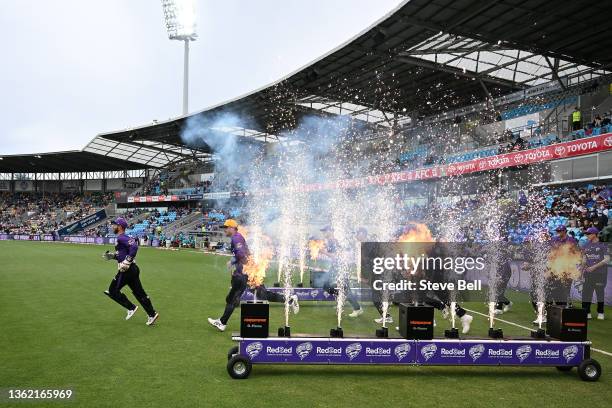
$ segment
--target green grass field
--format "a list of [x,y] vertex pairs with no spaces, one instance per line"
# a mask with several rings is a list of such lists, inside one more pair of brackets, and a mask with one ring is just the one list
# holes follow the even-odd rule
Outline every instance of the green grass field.
[[[231,332],[238,330],[238,313],[234,314],[225,333],[216,332],[206,321],[208,316],[217,317],[221,314],[229,281],[225,267],[227,258],[190,251],[166,251],[144,248],[137,255],[143,284],[160,313],[158,324],[151,328],[144,324],[146,316],[142,310],[130,321],[124,321],[124,310],[103,295],[116,269],[114,264],[104,262],[99,255],[107,248],[95,246],[0,241],[1,276],[0,283],[0,388],[72,388],[77,393],[73,402],[40,402],[18,403],[14,406],[133,407],[290,407],[457,406],[479,407],[580,406],[599,407],[610,406],[612,399],[612,357],[594,351],[593,355],[603,366],[603,375],[597,383],[581,382],[575,371],[562,373],[553,368],[277,366],[255,366],[249,380],[231,380],[226,371],[227,351],[232,346]],[[325,334],[336,324],[333,303],[302,303],[300,314],[291,320],[292,331]],[[591,321],[589,329],[593,347],[612,352],[612,311],[609,307],[606,321]],[[371,305],[366,305],[366,313],[355,320],[345,317],[344,334],[374,334],[376,311]],[[515,308],[501,318],[527,326],[534,317],[526,296],[515,294]],[[472,334],[486,335],[487,323],[484,317],[475,316]],[[282,325],[282,306],[273,305],[271,331]],[[523,329],[500,323],[506,334],[527,334]],[[449,324],[438,316],[439,335]],[[480,303],[465,306],[485,313],[485,306]],[[0,408],[11,404],[0,402]],[[125,293],[133,299],[127,287]]]

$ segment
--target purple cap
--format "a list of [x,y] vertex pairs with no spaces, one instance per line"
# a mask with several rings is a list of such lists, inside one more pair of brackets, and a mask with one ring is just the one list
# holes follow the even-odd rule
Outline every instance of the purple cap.
[[126,229],[128,228],[128,224],[126,220],[122,217],[118,217],[111,223],[124,227],[122,228]]
[[598,234],[599,232],[599,230],[595,227],[590,227],[586,230],[586,234]]
[[559,225],[556,229],[556,231],[560,232],[561,231],[567,231],[567,229],[565,225]]

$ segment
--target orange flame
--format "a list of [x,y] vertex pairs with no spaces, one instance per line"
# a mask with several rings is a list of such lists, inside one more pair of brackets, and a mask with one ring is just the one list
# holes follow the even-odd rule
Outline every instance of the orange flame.
[[[411,243],[411,245],[407,245],[404,249],[408,251],[406,255],[413,256],[419,256],[427,253],[431,250],[434,240],[430,230],[425,224],[414,223],[398,238],[398,242],[405,243]],[[415,273],[418,271],[413,271],[410,273]]]
[[555,247],[551,251],[548,256],[547,263],[549,274],[561,279],[571,280],[580,279],[581,273],[579,266],[582,261],[582,254],[576,245],[570,243],[566,243]]
[[310,253],[310,258],[313,260],[319,259],[318,258],[320,250],[324,247],[325,241],[323,240],[309,240],[308,244]]
[[402,234],[398,239],[398,242],[412,242],[419,243],[430,242],[434,242],[434,240],[430,230],[425,224],[412,224],[410,229]]
[[241,225],[239,225],[238,228],[238,233],[240,233],[245,239],[246,240],[249,233],[249,228],[245,226]]
[[273,252],[271,243],[269,238],[264,235],[261,235],[261,240],[258,244],[254,246],[255,250],[247,259],[247,261],[243,268],[244,272],[246,273],[248,278],[247,282],[250,288],[254,288],[263,284],[265,278],[266,272],[274,253]]

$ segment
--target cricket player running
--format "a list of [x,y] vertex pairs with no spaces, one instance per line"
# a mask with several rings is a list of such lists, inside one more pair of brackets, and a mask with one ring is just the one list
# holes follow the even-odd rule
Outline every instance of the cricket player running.
[[[250,253],[245,238],[238,231],[238,222],[232,219],[227,219],[222,227],[225,231],[225,235],[231,238],[230,246],[233,256],[228,263],[228,267],[232,270],[231,283],[231,288],[225,300],[226,304],[223,314],[219,319],[208,318],[208,322],[219,330],[223,332],[226,328],[227,323],[236,307],[240,304],[240,300],[244,292],[247,288],[248,277],[244,270],[244,266],[247,262]],[[263,285],[254,288],[259,299],[275,302],[284,302],[286,298],[282,295],[267,291]],[[289,304],[292,308],[295,315],[299,310],[298,299],[296,295],[292,295],[289,300]]]
[[139,275],[140,271],[134,260],[138,250],[137,240],[125,234],[128,224],[124,218],[120,217],[113,221],[114,231],[117,236],[116,241],[115,252],[111,252],[107,251],[103,256],[106,260],[116,260],[118,263],[118,271],[108,289],[104,293],[122,306],[127,309],[126,321],[130,319],[139,308],[133,303],[120,291],[125,285],[129,286],[137,300],[144,308],[148,316],[146,325],[153,325],[159,317],[152,304],[141,283]]

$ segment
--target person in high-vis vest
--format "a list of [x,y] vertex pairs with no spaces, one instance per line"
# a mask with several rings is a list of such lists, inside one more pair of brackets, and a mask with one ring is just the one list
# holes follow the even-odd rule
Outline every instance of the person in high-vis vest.
[[579,109],[579,107],[575,107],[575,109],[572,114],[572,128],[574,131],[582,128],[581,123],[581,113]]

